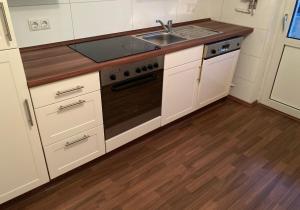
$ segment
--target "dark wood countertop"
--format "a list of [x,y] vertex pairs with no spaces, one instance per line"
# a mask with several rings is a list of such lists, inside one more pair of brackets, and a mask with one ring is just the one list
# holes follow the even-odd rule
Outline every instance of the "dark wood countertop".
[[239,26],[210,20],[210,19],[193,21],[177,24],[174,26],[188,25],[192,24],[220,31],[224,32],[223,33],[203,38],[188,41],[181,43],[171,45],[158,50],[109,61],[100,63],[96,63],[71,49],[67,45],[79,42],[97,40],[117,36],[138,34],[161,29],[160,27],[156,27],[145,29],[119,33],[84,39],[64,42],[28,48],[21,49],[21,54],[27,79],[28,86],[33,87],[84,74],[96,71],[100,71],[103,67],[128,63],[173,52],[184,49],[200,45],[214,42],[238,36],[245,36],[253,32],[253,28]]

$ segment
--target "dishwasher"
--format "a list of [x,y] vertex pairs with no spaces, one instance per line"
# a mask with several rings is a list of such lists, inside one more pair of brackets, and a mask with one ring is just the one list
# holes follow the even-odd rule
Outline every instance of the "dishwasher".
[[204,46],[204,50],[203,61],[199,81],[200,82],[199,87],[198,95],[197,108],[201,108],[211,103],[216,101],[229,95],[232,84],[232,82],[236,67],[240,52],[241,42],[242,44],[243,39],[241,36],[236,38],[230,39],[210,44]]

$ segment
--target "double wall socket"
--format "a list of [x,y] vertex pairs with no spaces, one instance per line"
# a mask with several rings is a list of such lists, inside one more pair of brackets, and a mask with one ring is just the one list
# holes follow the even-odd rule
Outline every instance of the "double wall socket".
[[49,19],[45,18],[41,18],[43,19],[31,19],[28,21],[29,27],[30,30],[33,31],[47,30],[51,28],[50,26],[50,22]]

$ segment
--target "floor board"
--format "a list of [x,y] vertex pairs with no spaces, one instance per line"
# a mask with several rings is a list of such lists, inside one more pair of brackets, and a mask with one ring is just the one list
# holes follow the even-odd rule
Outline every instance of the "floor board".
[[258,105],[251,107],[245,106],[231,100],[228,100],[203,111],[199,112],[150,134],[129,145],[88,164],[40,188],[9,202],[0,208],[7,209],[105,209],[123,210],[148,209],[230,209],[234,210],[263,209],[300,209],[300,123]]

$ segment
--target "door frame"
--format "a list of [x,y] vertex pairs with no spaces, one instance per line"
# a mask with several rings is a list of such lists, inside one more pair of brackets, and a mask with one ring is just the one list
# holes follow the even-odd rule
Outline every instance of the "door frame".
[[[271,99],[271,95],[281,60],[284,50],[285,46],[290,46],[300,48],[300,40],[292,39],[287,37],[289,29],[293,15],[295,6],[296,6],[297,0],[285,0],[284,4],[283,4],[281,9],[279,15],[280,16],[277,21],[275,33],[276,33],[275,38],[273,44],[273,48],[272,53],[269,60],[267,69],[262,87],[262,90],[259,102],[263,104],[279,111],[300,119],[300,111],[294,108],[288,106],[276,101]],[[284,29],[283,22],[284,15],[288,13],[288,18],[286,23],[286,27]]]

